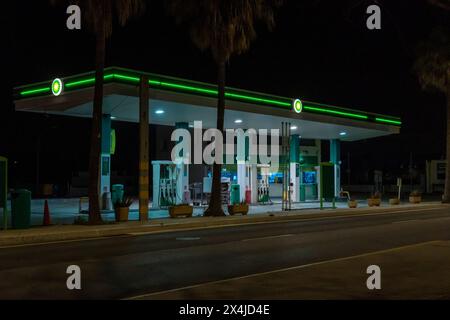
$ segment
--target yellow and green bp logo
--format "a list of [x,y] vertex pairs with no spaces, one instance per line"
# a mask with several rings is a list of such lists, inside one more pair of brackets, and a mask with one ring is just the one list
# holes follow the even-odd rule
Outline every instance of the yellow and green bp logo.
[[59,96],[62,93],[63,89],[63,85],[62,81],[58,78],[56,78],[52,83],[51,87],[53,95],[55,96]]
[[296,113],[301,113],[303,110],[303,105],[301,100],[299,99],[297,99],[293,101],[293,108]]

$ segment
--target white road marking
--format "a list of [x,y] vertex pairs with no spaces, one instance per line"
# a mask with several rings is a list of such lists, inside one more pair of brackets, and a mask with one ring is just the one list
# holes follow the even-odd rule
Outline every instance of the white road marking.
[[201,239],[200,237],[180,237],[175,239],[178,241],[197,241]]
[[411,220],[405,220],[392,222],[392,224],[403,224],[413,222],[424,221],[420,219],[413,219]]
[[293,234],[282,234],[284,235],[279,235],[263,237],[252,238],[241,240],[243,242],[255,241],[262,240],[275,239],[280,238],[291,237],[295,235]]

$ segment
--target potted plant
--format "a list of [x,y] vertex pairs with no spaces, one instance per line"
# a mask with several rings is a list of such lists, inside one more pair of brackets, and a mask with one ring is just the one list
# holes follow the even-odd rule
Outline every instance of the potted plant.
[[249,210],[249,205],[244,201],[238,204],[230,205],[228,207],[228,211],[231,216],[238,214],[247,215]]
[[353,199],[349,199],[348,202],[348,207],[351,208],[357,208],[358,206],[358,204],[357,200]]
[[171,206],[169,208],[169,214],[171,218],[188,217],[192,217],[193,213],[193,207],[188,204],[181,204],[177,205]]
[[124,197],[122,200],[118,200],[115,204],[114,202],[115,217],[117,222],[124,222],[128,221],[129,217],[129,211],[131,204],[132,206],[133,201],[131,197]]
[[375,207],[375,206],[379,207],[381,204],[381,194],[378,192],[374,192],[376,193],[372,194],[370,198],[368,199],[368,203],[369,207]]
[[422,202],[422,197],[421,192],[420,192],[416,190],[412,192],[411,191],[409,198],[409,202],[413,204],[418,204]]
[[389,204],[394,206],[399,205],[400,205],[400,199],[396,198],[392,198],[389,200]]

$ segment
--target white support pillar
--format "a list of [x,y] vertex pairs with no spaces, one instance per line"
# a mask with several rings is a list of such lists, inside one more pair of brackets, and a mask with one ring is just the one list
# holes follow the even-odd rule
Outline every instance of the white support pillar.
[[290,187],[291,193],[291,202],[300,202],[300,180],[298,174],[298,169],[300,161],[300,136],[296,134],[290,137],[290,156],[289,154],[290,162],[290,179],[291,189]]
[[[108,114],[104,114],[102,117],[102,123],[101,146],[101,152],[100,175],[100,199],[104,200],[103,199],[104,195],[111,192],[111,116]],[[106,202],[100,201],[100,208],[103,210],[111,210],[112,206],[110,201]]]
[[300,182],[299,178],[297,175],[297,163],[291,163],[290,166],[290,174],[292,186],[291,191],[291,198],[292,202],[298,202],[300,201],[299,196],[299,192],[300,186],[299,182]]
[[248,187],[247,176],[246,152],[246,145],[245,140],[246,142],[245,136],[238,136],[238,141],[236,149],[237,153],[237,182],[240,187],[240,197],[239,201],[244,201],[245,197],[246,187]]
[[184,163],[180,163],[176,165],[177,167],[177,174],[178,172],[177,181],[177,189],[176,204],[183,204],[185,199],[184,200],[184,196],[185,192],[189,192],[189,172],[188,165],[182,164]]
[[237,166],[237,177],[238,183],[240,186],[240,201],[244,201],[245,199],[245,195],[246,187],[248,186],[247,182],[246,171],[246,165],[245,161],[238,161]]
[[[189,166],[185,164],[185,159],[189,157],[189,154],[179,154],[175,160],[176,164],[176,169],[178,176],[177,175],[176,196],[176,204],[182,204],[185,202],[190,202],[190,196],[185,197],[185,193],[189,193]],[[189,123],[185,122],[179,122],[175,124],[175,129],[182,129],[189,130]]]
[[340,171],[341,165],[341,147],[340,140],[336,139],[334,139],[330,141],[330,162],[334,164],[335,166],[335,196],[339,198],[341,186],[341,169]]
[[257,166],[256,164],[252,164],[250,170],[250,179],[251,199],[251,203],[253,204],[257,204],[258,202],[258,171]]

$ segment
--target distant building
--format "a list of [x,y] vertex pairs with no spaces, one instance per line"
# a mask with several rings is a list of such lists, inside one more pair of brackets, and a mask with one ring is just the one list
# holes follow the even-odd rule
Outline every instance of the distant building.
[[443,160],[432,160],[426,162],[426,189],[427,193],[439,192],[443,192],[444,190],[446,174],[446,169],[447,161]]

